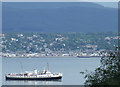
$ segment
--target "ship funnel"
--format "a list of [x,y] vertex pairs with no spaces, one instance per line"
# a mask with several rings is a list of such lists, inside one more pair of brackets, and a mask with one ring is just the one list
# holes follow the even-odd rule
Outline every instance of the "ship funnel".
[[34,74],[37,74],[38,73],[37,69],[34,69]]

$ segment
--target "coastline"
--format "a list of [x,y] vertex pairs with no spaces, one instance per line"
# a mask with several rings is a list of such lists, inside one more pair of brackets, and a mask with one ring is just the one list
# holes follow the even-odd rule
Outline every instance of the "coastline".
[[19,56],[17,57],[1,57],[4,58],[101,58],[101,56],[79,56],[81,57],[75,56],[44,56],[34,57],[36,56],[30,57],[23,57]]
[[4,58],[77,58],[79,57],[71,56],[44,56],[34,57],[36,56],[32,57],[22,57],[18,56],[20,57],[1,57]]

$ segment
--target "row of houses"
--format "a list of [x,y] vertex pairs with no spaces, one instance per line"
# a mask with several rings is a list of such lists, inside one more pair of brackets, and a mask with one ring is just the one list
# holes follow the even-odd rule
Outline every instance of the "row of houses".
[[4,57],[8,57],[12,58],[19,57],[71,57],[84,56],[84,57],[87,56],[94,56],[98,57],[96,56],[101,56],[99,52],[93,53],[89,53],[81,52],[79,53],[28,53],[30,54],[26,53],[22,54],[16,53],[2,53],[1,55]]

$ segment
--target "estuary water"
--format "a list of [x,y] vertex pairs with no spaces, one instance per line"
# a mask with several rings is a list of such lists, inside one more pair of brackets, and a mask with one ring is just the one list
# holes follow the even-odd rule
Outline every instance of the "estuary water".
[[[90,71],[94,71],[95,69],[96,68],[100,66],[100,58],[2,58],[2,70],[3,68],[2,75],[2,85],[83,85],[85,81],[84,77],[85,76],[79,73],[82,72],[86,70]],[[41,71],[45,68],[47,68],[47,61],[49,64],[49,68],[51,72],[56,72],[54,73],[61,72],[63,73],[63,78],[59,81],[6,81],[5,78],[5,74],[14,73],[20,73],[26,71],[33,71],[35,69],[39,69],[37,70]]]

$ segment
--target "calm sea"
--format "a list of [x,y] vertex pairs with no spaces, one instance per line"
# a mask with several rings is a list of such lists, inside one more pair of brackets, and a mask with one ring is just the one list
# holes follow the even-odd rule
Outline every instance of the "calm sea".
[[[84,70],[93,71],[99,66],[100,66],[100,58],[3,58],[2,61],[3,72],[2,70],[3,74],[2,75],[2,84],[5,85],[83,85],[85,81],[84,77],[85,76],[79,73],[82,71],[86,71]],[[45,68],[47,68],[47,61],[49,64],[49,68],[51,72],[62,72],[63,74],[63,79],[62,77],[61,81],[6,81],[4,76],[6,75],[4,74],[15,73],[20,73],[24,71],[33,71],[31,70],[38,69],[40,71],[41,71]]]

